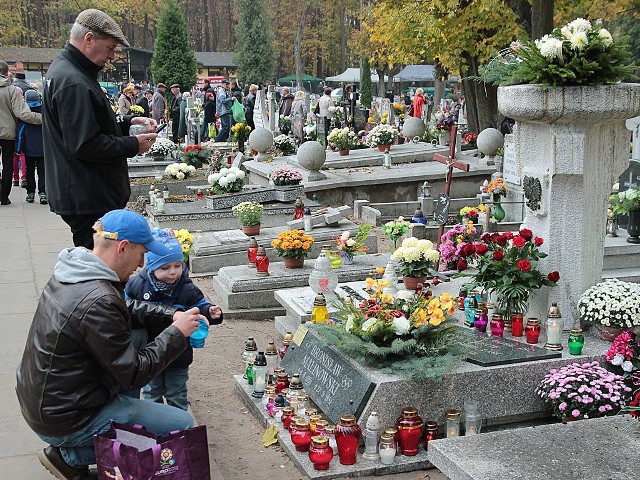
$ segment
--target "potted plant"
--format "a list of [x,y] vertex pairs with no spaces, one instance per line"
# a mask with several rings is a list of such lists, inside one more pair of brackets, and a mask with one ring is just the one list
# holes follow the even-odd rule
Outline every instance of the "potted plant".
[[414,237],[404,239],[399,248],[392,254],[392,258],[399,261],[399,268],[403,275],[403,282],[408,290],[415,290],[418,284],[422,284],[434,268],[440,257],[440,253],[435,249],[432,242],[424,239],[420,240]]
[[625,378],[630,378],[632,384],[640,386],[640,335],[633,331],[626,331],[616,336],[611,346],[607,352],[605,357],[607,361],[620,370]]
[[640,189],[637,187],[630,187],[629,189],[610,196],[609,200],[612,212],[617,215],[628,215],[628,220],[627,231],[629,235],[626,242],[636,244],[640,243]]
[[207,164],[210,162],[211,154],[210,150],[199,145],[187,145],[183,150],[180,155],[180,157],[185,164],[192,165],[196,168],[201,168],[203,164]]
[[391,253],[395,252],[397,248],[397,242],[408,230],[412,228],[412,224],[405,220],[403,216],[399,216],[398,219],[390,221],[386,223],[382,226],[382,230],[384,234],[388,237],[393,244],[393,246],[391,249]]
[[366,224],[358,226],[355,236],[351,239],[349,231],[344,231],[341,235],[336,236],[335,243],[345,265],[349,265],[353,264],[353,256],[358,255],[365,254],[368,248],[365,244],[366,240],[373,229],[373,225]]
[[270,173],[269,175],[275,186],[283,186],[298,185],[302,180],[302,174],[298,171],[293,169],[285,168],[278,168]]
[[622,281],[618,279],[612,278],[599,283],[586,290],[581,296],[577,305],[581,320],[597,327],[603,339],[613,341],[616,336],[626,330],[640,326],[640,284]]
[[275,137],[273,141],[273,145],[276,151],[275,156],[295,154],[296,150],[296,144],[294,139],[286,135],[282,134]]
[[327,138],[328,142],[336,149],[338,150],[340,155],[344,156],[349,154],[349,150],[358,142],[357,136],[347,127],[341,129],[335,128],[330,132]]
[[594,362],[581,364],[575,363],[556,369],[551,369],[538,386],[535,391],[552,409],[555,416],[564,421],[600,417],[617,414],[619,410],[625,406],[625,398],[629,396],[631,388],[626,386],[622,377],[611,372],[600,366],[598,362]]
[[150,157],[157,161],[163,161],[166,157],[173,156],[177,148],[175,144],[171,141],[165,138],[156,138],[154,144],[150,148],[144,155],[147,157]]
[[301,268],[304,264],[304,260],[313,246],[314,240],[312,236],[308,235],[302,230],[288,230],[279,234],[277,238],[272,241],[271,245],[279,256],[282,257],[287,268]]
[[398,131],[395,127],[385,124],[379,124],[370,131],[366,138],[366,143],[371,147],[378,147],[379,151],[384,151],[390,148],[391,144],[395,143],[398,136]]
[[186,163],[172,163],[165,168],[165,175],[168,175],[173,178],[179,180],[183,180],[196,171],[195,167]]
[[461,245],[468,242],[472,242],[477,239],[476,230],[472,223],[466,224],[457,224],[443,234],[441,238],[441,242],[437,249],[441,255],[441,265],[445,266],[446,270],[456,270],[459,259],[460,260],[459,251]]
[[491,215],[498,223],[505,218],[506,214],[500,203],[502,197],[506,197],[508,190],[506,186],[502,177],[498,177],[495,181],[490,182],[488,186],[487,192],[492,196],[493,204]]
[[264,211],[262,204],[251,201],[247,201],[234,206],[232,210],[234,214],[238,219],[242,227],[244,233],[249,236],[254,236],[259,234],[261,221]]
[[513,313],[526,313],[528,299],[531,291],[546,286],[556,286],[560,278],[558,272],[554,271],[546,275],[537,268],[537,261],[548,256],[538,248],[545,242],[541,237],[535,237],[530,229],[522,229],[515,236],[512,232],[496,233],[484,233],[477,242],[467,242],[460,245],[457,269],[463,272],[470,264],[477,268],[477,272],[467,275],[472,277],[471,288],[478,287],[496,293],[497,310],[505,315],[505,321],[509,322]]
[[220,171],[210,174],[208,178],[208,181],[211,186],[210,191],[215,194],[233,193],[241,191],[244,185],[245,172],[235,167],[223,167]]

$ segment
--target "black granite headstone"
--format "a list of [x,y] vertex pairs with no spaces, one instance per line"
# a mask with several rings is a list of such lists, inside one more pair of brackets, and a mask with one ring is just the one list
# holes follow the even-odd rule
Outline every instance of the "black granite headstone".
[[356,133],[364,129],[366,124],[368,120],[368,110],[364,108],[356,108],[354,114],[353,124],[354,126],[354,130]]
[[371,382],[367,376],[331,347],[327,345],[310,331],[306,335],[301,345],[291,344],[283,360],[282,365],[289,374],[299,373],[305,390],[313,401],[331,421],[337,424],[341,415],[352,414],[359,418],[376,385]]
[[561,352],[544,349],[538,346],[519,341],[501,337],[487,337],[486,333],[480,332],[466,328],[461,329],[469,338],[469,349],[467,355],[466,361],[470,363],[485,367],[492,366],[519,363],[556,358],[560,358],[562,356]]
[[619,177],[619,191],[627,190],[631,185],[636,186],[640,185],[640,162],[631,158],[629,162],[629,166]]

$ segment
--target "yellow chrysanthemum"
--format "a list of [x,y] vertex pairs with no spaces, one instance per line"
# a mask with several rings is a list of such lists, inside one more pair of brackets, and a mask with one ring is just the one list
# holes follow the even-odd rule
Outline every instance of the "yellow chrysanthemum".
[[375,270],[378,275],[382,275],[383,274],[385,269],[383,268],[385,267],[376,267],[376,269]]
[[369,277],[365,279],[365,289],[368,290],[372,290],[376,285],[376,281],[372,278]]
[[423,309],[418,309],[413,312],[414,327],[419,327],[425,323],[427,319],[427,314],[425,310]]
[[381,302],[385,304],[389,304],[393,302],[393,297],[391,294],[387,293],[388,294],[382,294],[380,297]]

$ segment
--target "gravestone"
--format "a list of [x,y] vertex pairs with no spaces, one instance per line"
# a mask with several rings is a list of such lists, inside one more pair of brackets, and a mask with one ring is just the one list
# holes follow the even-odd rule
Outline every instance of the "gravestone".
[[385,114],[387,114],[387,123],[391,124],[393,118],[390,99],[386,98],[382,98],[381,105],[381,118]]
[[640,159],[636,159],[632,158],[629,162],[629,166],[627,168],[619,177],[618,184],[619,182],[619,191],[623,191],[628,189],[632,185],[636,186],[640,185]]
[[255,103],[253,117],[254,123],[256,128],[268,128],[268,118],[265,111],[265,94],[264,90],[258,90],[256,93]]
[[518,169],[516,157],[515,147],[512,134],[506,134],[504,141],[504,154],[502,164],[501,166],[498,158],[496,158],[496,178],[502,176],[506,182],[516,185],[521,185],[521,179],[518,173]]
[[311,332],[307,332],[300,345],[292,342],[282,362],[283,366],[288,372],[300,374],[305,390],[327,417],[337,424],[341,415],[352,414],[359,418],[367,403],[374,389],[375,385],[361,369],[355,363],[348,360],[321,340]]
[[438,194],[438,201],[435,207],[434,216],[435,221],[437,225],[445,225],[447,222],[449,214],[450,198],[445,194]]
[[640,160],[640,117],[634,117],[626,120],[625,124],[628,130],[632,131],[632,159]]
[[470,363],[484,367],[528,362],[562,357],[562,353],[558,351],[553,351],[519,341],[514,340],[501,337],[489,337],[484,333],[462,327],[462,332],[468,336],[470,346],[466,361]]
[[356,133],[360,131],[365,129],[365,126],[368,120],[368,110],[364,108],[360,107],[356,107],[354,114],[353,125],[354,125],[354,129]]
[[277,103],[276,99],[275,86],[269,84],[267,93],[268,111],[268,126],[266,126],[271,132],[275,132],[278,128],[279,112]]

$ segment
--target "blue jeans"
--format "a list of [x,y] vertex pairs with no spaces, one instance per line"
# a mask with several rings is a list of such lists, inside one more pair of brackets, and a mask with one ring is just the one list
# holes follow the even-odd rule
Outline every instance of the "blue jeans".
[[151,380],[142,390],[143,399],[154,402],[163,403],[163,396],[168,405],[179,408],[186,411],[189,405],[187,394],[187,381],[189,377],[189,367],[179,367],[175,368],[169,367]]
[[215,142],[222,142],[227,140],[229,136],[232,124],[232,115],[230,112],[220,116],[221,125],[221,129],[215,139]]
[[144,426],[149,432],[161,436],[167,435],[172,431],[192,428],[195,422],[192,416],[185,411],[171,406],[137,399],[118,394],[112,401],[105,405],[92,421],[79,430],[68,435],[55,437],[53,436],[37,435],[44,441],[52,445],[60,447],[60,451],[66,463],[74,467],[79,468],[96,463],[94,443],[94,435],[110,431],[112,420],[118,423],[132,425],[139,424]]

